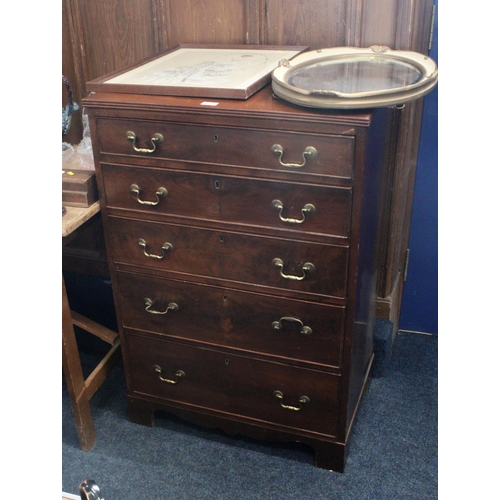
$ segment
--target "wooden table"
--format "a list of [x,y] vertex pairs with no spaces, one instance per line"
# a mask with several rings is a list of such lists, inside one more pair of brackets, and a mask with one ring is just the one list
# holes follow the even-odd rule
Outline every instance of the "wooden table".
[[97,200],[94,204],[87,208],[73,207],[65,207],[66,211],[62,217],[62,230],[63,246],[69,242],[67,239],[70,235],[76,235],[76,231],[83,226],[84,223],[88,221],[99,212],[99,203]]
[[[62,352],[63,368],[74,413],[79,440],[82,450],[87,451],[91,449],[95,441],[95,432],[89,402],[93,395],[101,385],[120,358],[120,341],[117,333],[71,310],[69,304],[63,276],[62,281]],[[98,337],[112,346],[104,358],[86,379],[84,378],[74,330],[74,325]],[[62,242],[63,246],[69,243],[84,226],[89,221],[99,212],[99,201],[87,208],[67,207],[62,217]]]

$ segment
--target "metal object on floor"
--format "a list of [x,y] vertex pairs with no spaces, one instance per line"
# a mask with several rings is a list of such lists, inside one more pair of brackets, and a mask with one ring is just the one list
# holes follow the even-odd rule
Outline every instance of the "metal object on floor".
[[94,480],[89,479],[83,481],[79,486],[80,496],[81,500],[105,500],[101,495],[100,488]]

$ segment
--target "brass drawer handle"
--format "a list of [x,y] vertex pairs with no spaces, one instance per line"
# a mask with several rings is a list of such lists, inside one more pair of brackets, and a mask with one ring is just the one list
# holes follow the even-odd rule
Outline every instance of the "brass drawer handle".
[[181,370],[176,370],[175,375],[176,379],[174,380],[166,378],[162,376],[162,368],[158,365],[154,365],[153,368],[156,373],[158,373],[159,379],[163,382],[168,383],[173,385],[177,384],[180,380],[182,378],[186,377],[186,376],[185,372]]
[[160,199],[166,197],[168,193],[167,189],[163,187],[158,188],[155,194],[156,196],[156,201],[145,201],[140,199],[140,187],[136,184],[132,184],[130,187],[130,191],[135,195],[137,200],[141,205],[154,206],[159,205]]
[[312,273],[315,269],[314,265],[310,262],[306,262],[302,267],[303,272],[302,276],[288,275],[284,274],[283,271],[284,264],[282,259],[276,258],[272,260],[272,264],[280,269],[280,274],[283,278],[291,280],[300,281],[306,279],[306,273]]
[[159,144],[161,144],[164,140],[163,135],[159,133],[155,133],[151,139],[152,147],[151,149],[143,148],[139,148],[135,145],[137,138],[136,134],[132,131],[127,131],[126,136],[127,140],[132,143],[132,146],[135,152],[146,154],[150,154],[154,152]]
[[140,238],[137,242],[139,247],[143,248],[143,252],[146,257],[160,260],[164,258],[165,257],[165,253],[173,250],[173,246],[171,243],[167,242],[164,243],[161,248],[162,253],[160,255],[147,253],[146,248],[147,244],[144,239]]
[[300,224],[304,222],[306,218],[306,214],[314,214],[316,211],[314,204],[307,203],[301,210],[302,215],[302,219],[288,218],[283,217],[282,214],[284,207],[283,203],[280,200],[276,199],[272,201],[272,207],[279,211],[279,219],[284,222],[294,224]]
[[312,329],[308,326],[304,325],[302,321],[300,319],[292,317],[283,317],[278,321],[274,321],[272,324],[272,328],[275,330],[282,330],[283,328],[282,322],[284,321],[295,322],[299,323],[301,328],[299,332],[305,335],[311,335],[312,333]]
[[173,302],[169,303],[166,310],[162,311],[151,309],[153,305],[153,301],[149,298],[145,298],[144,300],[145,306],[145,311],[151,314],[162,315],[166,315],[169,311],[176,312],[179,310],[179,306],[175,303]]
[[284,150],[282,146],[278,144],[274,144],[271,148],[273,154],[279,157],[279,162],[281,166],[289,168],[300,168],[306,165],[307,159],[314,159],[317,155],[317,149],[311,146],[306,147],[302,154],[303,160],[302,164],[290,163],[286,163],[282,162],[282,158],[284,153]]
[[306,396],[301,396],[299,400],[299,407],[295,406],[287,405],[283,404],[283,400],[284,396],[282,392],[278,390],[273,391],[273,396],[280,400],[280,404],[282,408],[287,409],[285,410],[299,411],[302,409],[303,405],[310,403],[310,398]]

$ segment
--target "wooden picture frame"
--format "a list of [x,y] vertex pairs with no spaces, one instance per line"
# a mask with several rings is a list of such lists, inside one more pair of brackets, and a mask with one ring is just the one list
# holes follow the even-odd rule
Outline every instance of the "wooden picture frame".
[[87,83],[87,91],[92,92],[105,92],[196,97],[219,98],[246,99],[270,82],[272,72],[282,60],[289,60],[309,48],[304,46],[224,45],[197,45],[183,44],[159,55],[123,69],[95,79]]

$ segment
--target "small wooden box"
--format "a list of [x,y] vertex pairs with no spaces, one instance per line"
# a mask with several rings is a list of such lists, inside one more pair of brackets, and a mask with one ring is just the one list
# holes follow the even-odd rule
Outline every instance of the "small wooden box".
[[95,172],[91,170],[63,170],[62,177],[62,203],[67,206],[82,207],[88,207],[98,200],[98,195]]

